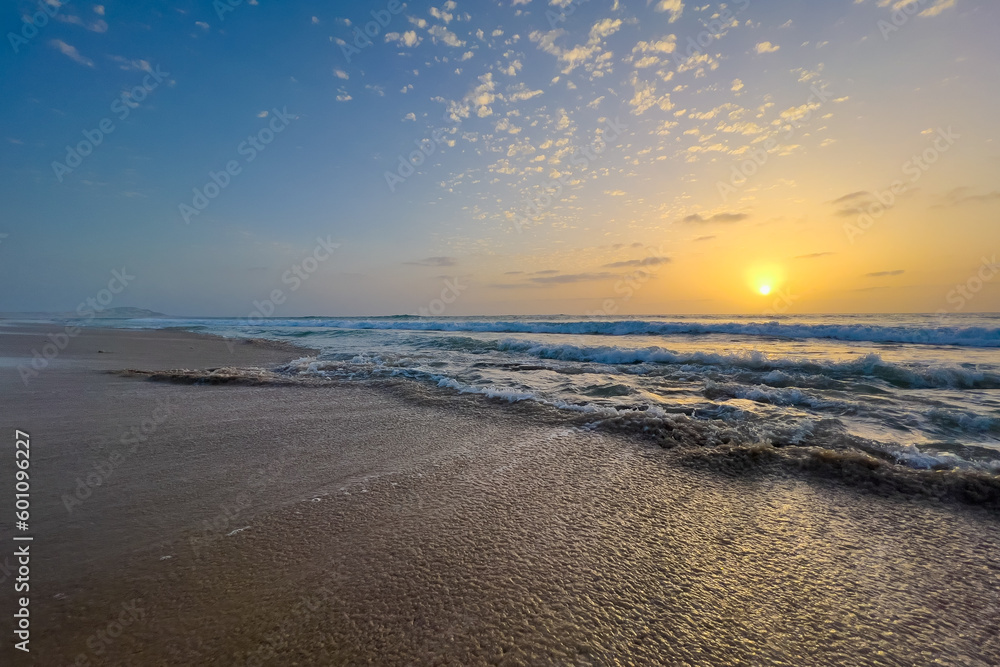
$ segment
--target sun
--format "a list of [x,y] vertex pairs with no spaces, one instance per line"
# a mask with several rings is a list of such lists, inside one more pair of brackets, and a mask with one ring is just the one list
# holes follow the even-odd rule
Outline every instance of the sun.
[[759,304],[760,297],[768,297],[776,294],[785,285],[786,272],[780,264],[766,261],[760,261],[746,267],[745,284],[753,298]]

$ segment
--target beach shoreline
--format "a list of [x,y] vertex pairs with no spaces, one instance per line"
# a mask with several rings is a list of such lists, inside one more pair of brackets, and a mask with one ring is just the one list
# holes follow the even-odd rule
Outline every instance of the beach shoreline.
[[[549,419],[540,409],[497,410],[487,399],[337,382],[321,386],[183,384],[123,376],[118,372],[270,368],[310,354],[308,349],[260,342],[244,343],[173,330],[84,329],[25,385],[18,371],[45,344],[54,327],[0,325],[5,432],[20,429],[32,436],[34,563],[32,652],[12,664],[529,664],[771,663],[814,664],[990,664],[1000,661],[995,563],[1000,527],[992,510],[901,495],[881,497],[765,464],[748,471],[715,470],[658,446]],[[6,457],[2,490],[11,485],[13,457]]]

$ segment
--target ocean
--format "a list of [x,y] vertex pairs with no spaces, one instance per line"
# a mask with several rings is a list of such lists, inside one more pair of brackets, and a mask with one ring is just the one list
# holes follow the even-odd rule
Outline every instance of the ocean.
[[908,315],[817,315],[770,318],[731,316],[684,316],[601,318],[562,316],[471,317],[271,318],[252,325],[239,319],[139,319],[116,321],[115,326],[134,328],[175,328],[236,338],[260,338],[294,343],[320,351],[273,370],[281,379],[332,379],[365,382],[381,378],[404,378],[451,393],[478,393],[512,403],[530,401],[551,405],[577,421],[582,413],[592,415],[594,423],[626,416],[638,428],[683,414],[705,433],[719,433],[719,440],[768,441],[775,445],[864,451],[912,468],[969,469],[1000,473],[1000,314]]

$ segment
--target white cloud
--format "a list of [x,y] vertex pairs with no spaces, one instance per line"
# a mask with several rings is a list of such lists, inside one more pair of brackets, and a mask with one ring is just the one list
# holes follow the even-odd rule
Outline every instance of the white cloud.
[[386,33],[384,40],[387,42],[395,41],[402,46],[411,47],[418,45],[423,40],[417,35],[416,31],[406,31],[401,34],[397,32]]
[[954,7],[956,4],[956,0],[936,0],[936,3],[919,13],[919,16],[924,17],[931,17],[936,16],[945,10]]
[[517,102],[527,100],[542,94],[545,91],[539,90],[529,90],[521,83],[518,89],[506,97],[512,102]]
[[590,31],[587,43],[565,49],[555,44],[556,39],[567,33],[563,29],[557,29],[546,32],[534,31],[529,35],[529,39],[537,44],[540,49],[555,56],[565,64],[562,74],[568,74],[578,66],[585,64],[586,69],[594,76],[603,76],[606,70],[610,68],[612,53],[603,51],[600,45],[604,38],[618,31],[623,23],[620,19],[606,19],[599,21],[593,25]]
[[429,8],[429,13],[434,17],[442,21],[447,24],[454,18],[452,14],[438,9],[434,7]]
[[733,80],[731,90],[733,92],[738,92],[744,88],[743,82],[738,78]]
[[778,51],[781,46],[775,45],[768,41],[764,41],[757,44],[755,48],[756,53],[760,54],[767,53],[772,53]]
[[93,61],[80,54],[76,48],[58,39],[54,39],[49,42],[51,46],[57,49],[62,53],[76,62],[87,67],[94,67]]
[[649,81],[640,80],[637,74],[633,71],[630,81],[635,91],[634,96],[628,102],[635,110],[636,115],[640,115],[654,106],[658,106],[664,111],[669,111],[674,107],[668,93],[660,96],[657,93],[655,84]]
[[681,17],[684,7],[682,0],[659,0],[655,8],[656,12],[670,12],[669,22],[673,23]]
[[142,71],[151,72],[153,68],[147,60],[132,60],[119,56],[108,56],[112,61],[119,64],[121,70],[130,71]]
[[676,43],[677,39],[676,35],[669,35],[659,40],[649,41],[639,41],[633,49],[631,53],[635,54],[640,53],[644,55],[650,53],[662,53],[666,54],[673,53],[676,49]]
[[428,33],[431,35],[435,42],[439,41],[448,46],[455,47],[460,47],[465,46],[465,42],[458,39],[456,35],[443,26],[439,25],[435,25],[428,29]]
[[333,71],[334,76],[338,78],[346,80],[349,79],[349,74],[345,71],[336,67]]
[[[108,30],[108,25],[104,20],[100,19],[93,22],[88,22],[75,15],[62,13],[58,13],[54,18],[62,22],[79,26],[96,33],[104,33]],[[94,11],[103,16],[103,7],[101,7],[101,11],[97,11],[96,6]]]
[[604,18],[593,25],[590,31],[590,42],[601,40],[613,34],[619,30],[623,22],[619,19]]

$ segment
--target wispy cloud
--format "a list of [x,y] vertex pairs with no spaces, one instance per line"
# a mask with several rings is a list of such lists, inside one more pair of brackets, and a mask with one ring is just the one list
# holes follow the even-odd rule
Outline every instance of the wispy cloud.
[[651,256],[643,259],[628,260],[615,262],[603,265],[606,268],[620,268],[646,266],[653,266],[668,263],[672,261],[669,257]]
[[972,188],[964,186],[955,188],[944,195],[942,203],[936,205],[932,208],[937,208],[962,205],[968,203],[985,203],[1000,199],[1000,191],[995,191],[979,194],[973,194]]
[[557,284],[567,284],[603,280],[617,277],[615,274],[606,272],[598,272],[594,273],[588,273],[568,274],[551,276],[537,277],[529,279],[533,283],[542,285]]
[[94,64],[93,61],[80,54],[76,48],[58,39],[54,39],[49,42],[49,44],[74,61],[82,65],[93,68]]
[[869,277],[873,278],[895,276],[905,273],[905,270],[891,270],[889,271],[882,271],[865,274],[865,277]]
[[669,23],[673,23],[681,17],[684,7],[684,3],[680,0],[658,0],[654,11],[661,12],[670,12]]
[[718,213],[705,218],[700,214],[695,214],[689,215],[683,218],[682,222],[687,223],[713,223],[720,222],[724,223],[742,221],[750,216],[744,213]]
[[867,191],[856,191],[843,196],[831,202],[838,210],[835,211],[835,215],[843,217],[852,217],[860,215],[866,212],[870,206],[878,201],[872,193]]
[[404,264],[411,265],[434,267],[448,267],[457,265],[458,261],[454,257],[442,256],[434,256],[415,261],[404,262]]
[[[924,17],[931,17],[936,16],[945,10],[954,7],[958,0],[935,0],[934,4],[921,12],[920,12],[919,16]],[[904,4],[910,4],[910,0],[909,0]]]
[[[87,21],[78,16],[70,14],[57,13],[54,17],[58,21],[79,26],[96,33],[105,33],[108,29],[108,24],[102,19],[98,19],[94,21]],[[101,7],[99,14],[103,15],[103,7]]]

